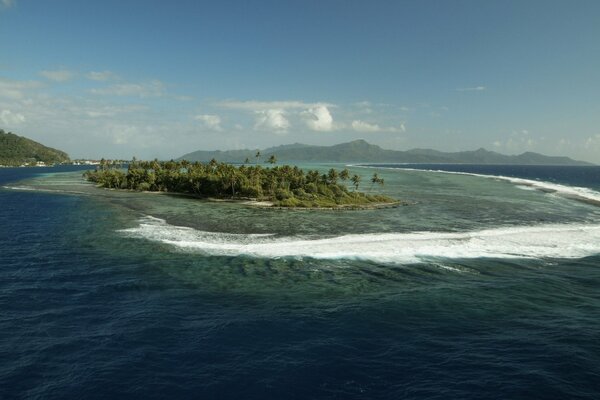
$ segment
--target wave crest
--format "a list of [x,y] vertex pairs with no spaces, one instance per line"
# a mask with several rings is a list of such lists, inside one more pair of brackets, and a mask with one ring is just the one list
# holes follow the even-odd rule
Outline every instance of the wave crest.
[[454,259],[487,258],[579,258],[600,253],[600,225],[573,224],[565,225],[548,225],[502,228],[457,233],[433,232],[352,234],[342,236],[311,239],[296,237],[278,237],[266,234],[237,234],[202,231],[187,227],[170,225],[166,221],[152,217],[141,218],[137,227],[118,231],[128,237],[139,238],[170,245],[182,250],[217,256],[247,256],[261,258],[272,258],[287,257],[325,259],[357,259],[391,263],[417,263],[437,258]]
[[451,171],[431,169],[407,168],[380,167],[361,165],[355,165],[356,167],[367,168],[387,169],[392,170],[403,170],[423,172],[432,172],[457,175],[462,175],[507,181],[521,187],[535,189],[547,193],[553,193],[563,197],[572,199],[595,205],[600,206],[600,192],[594,190],[586,187],[572,186],[550,182],[527,179],[500,175],[491,175],[457,171]]

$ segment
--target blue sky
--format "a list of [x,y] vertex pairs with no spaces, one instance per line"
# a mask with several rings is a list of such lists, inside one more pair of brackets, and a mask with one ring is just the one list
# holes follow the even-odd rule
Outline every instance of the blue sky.
[[195,149],[255,148],[297,142],[328,145],[360,138],[387,148],[402,149],[426,147],[449,151],[485,148],[509,154],[530,151],[566,155],[600,164],[600,1],[214,1],[160,1],[0,0],[0,127],[68,151],[72,157],[172,158]]

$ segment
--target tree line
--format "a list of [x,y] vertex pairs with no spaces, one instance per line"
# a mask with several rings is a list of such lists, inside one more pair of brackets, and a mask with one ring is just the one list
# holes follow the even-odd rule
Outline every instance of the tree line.
[[[153,191],[191,194],[200,197],[267,200],[279,206],[290,207],[333,207],[341,205],[358,205],[379,202],[393,202],[394,200],[384,196],[367,194],[358,191],[362,178],[356,174],[351,176],[348,168],[340,171],[333,168],[323,174],[316,170],[304,171],[296,166],[289,165],[265,167],[258,164],[237,166],[212,160],[207,163],[180,161],[139,161],[134,159],[128,165],[126,171],[102,159],[96,171],[87,171],[84,175],[88,180],[106,188],[126,189],[141,191]],[[385,184],[375,173],[371,179],[372,184]],[[273,165],[276,161],[274,156],[268,161]],[[347,187],[346,182],[351,182],[352,190]]]

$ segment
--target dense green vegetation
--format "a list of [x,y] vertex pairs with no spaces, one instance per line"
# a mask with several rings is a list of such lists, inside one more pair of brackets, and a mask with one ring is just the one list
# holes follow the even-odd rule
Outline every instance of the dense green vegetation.
[[0,165],[15,166],[19,166],[25,164],[30,165],[34,165],[38,162],[43,162],[48,165],[65,162],[69,162],[69,156],[64,152],[51,148],[45,146],[37,142],[0,129]]
[[[358,191],[361,180],[359,175],[350,176],[348,169],[340,171],[331,168],[325,175],[313,169],[305,172],[297,167],[287,165],[264,168],[260,165],[246,165],[236,166],[212,160],[208,163],[181,161],[139,161],[133,160],[125,171],[104,161],[95,171],[87,171],[84,175],[89,181],[97,183],[101,187],[109,188],[191,194],[199,197],[225,199],[249,199],[272,202],[274,206],[315,208],[320,207],[357,207],[380,203],[396,203],[397,201],[386,196],[366,194]],[[372,185],[383,185],[384,181],[375,174],[371,179]],[[347,180],[352,182],[353,190],[349,190],[346,185]],[[273,157],[267,161],[272,164],[277,160]]]

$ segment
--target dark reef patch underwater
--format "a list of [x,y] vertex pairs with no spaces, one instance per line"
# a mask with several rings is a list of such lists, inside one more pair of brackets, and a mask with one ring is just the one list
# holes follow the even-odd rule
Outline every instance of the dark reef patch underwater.
[[[415,201],[414,205],[391,209],[349,212],[252,209],[234,204],[199,202],[191,199],[98,189],[83,181],[81,168],[0,168],[0,399],[32,398],[375,399],[421,398],[496,399],[598,399],[600,393],[600,207],[593,202],[600,193],[600,167],[518,167],[389,166],[376,170],[385,180],[384,195]],[[355,166],[350,172],[370,176],[373,170]],[[420,171],[415,168],[440,169],[459,173]]]

